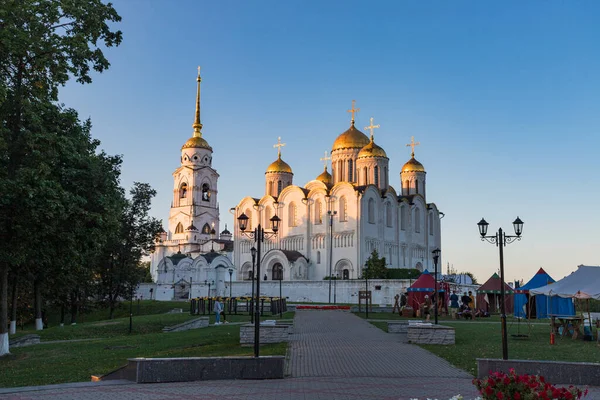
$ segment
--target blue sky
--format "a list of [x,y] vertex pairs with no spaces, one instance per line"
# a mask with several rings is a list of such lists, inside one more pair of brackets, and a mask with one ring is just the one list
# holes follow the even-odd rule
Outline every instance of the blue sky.
[[530,278],[541,266],[558,280],[581,264],[600,265],[597,248],[600,218],[595,206],[599,197],[600,97],[599,2],[586,2],[364,1],[168,1],[116,0],[113,4],[122,17],[123,45],[105,52],[113,66],[87,86],[71,83],[61,91],[60,100],[79,111],[82,118],[92,117],[93,133],[107,152],[124,155],[122,182],[127,188],[135,181],[149,182],[159,192],[151,212],[166,223],[172,194],[172,171],[179,166],[180,146],[192,135],[196,66],[203,66],[202,118],[204,136],[214,149],[213,166],[218,170],[221,219],[231,226],[232,218],[228,211],[244,196],[264,194],[264,170],[276,157],[275,144],[279,135],[286,144],[281,154],[294,170],[294,183],[303,185],[322,171],[321,156],[348,126],[352,98],[358,101],[357,127],[367,126],[371,115],[381,127],[375,136],[390,158],[390,185],[399,188],[399,171],[411,154],[405,145],[413,134],[420,143],[415,157],[426,166],[428,199],[444,211],[442,258],[459,270],[471,271],[483,282],[498,269],[498,249],[478,239],[476,223],[485,216],[492,230],[502,227],[512,233],[511,223],[517,215],[525,222],[523,240],[505,248],[506,279]]

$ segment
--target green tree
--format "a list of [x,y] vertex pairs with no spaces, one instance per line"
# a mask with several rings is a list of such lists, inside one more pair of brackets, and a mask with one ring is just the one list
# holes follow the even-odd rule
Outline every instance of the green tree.
[[[99,0],[0,0],[0,191],[2,195],[0,201],[0,356],[8,352],[8,276],[11,269],[15,271],[22,269],[27,259],[33,257],[33,251],[40,245],[31,246],[33,228],[48,221],[45,215],[39,220],[30,220],[27,227],[30,239],[23,242],[18,218],[24,212],[23,199],[16,195],[23,192],[22,187],[33,182],[23,180],[28,174],[20,172],[29,150],[24,132],[30,130],[25,121],[26,114],[35,110],[34,106],[57,100],[59,86],[63,85],[72,77],[82,83],[91,83],[90,70],[101,72],[110,66],[100,46],[109,47],[119,45],[122,36],[120,31],[112,31],[109,24],[121,20],[111,4],[104,4]],[[56,195],[46,200],[54,207],[47,213],[52,215],[61,214],[65,198],[59,187],[53,181],[47,188],[38,183],[28,195],[41,190]],[[28,177],[36,179],[35,175]]]
[[384,256],[380,258],[377,251],[373,250],[368,260],[366,261],[365,266],[366,268],[364,272],[363,278],[374,279],[387,279],[388,275],[388,270],[386,266],[386,261]]
[[139,267],[142,257],[148,255],[153,248],[155,239],[162,227],[162,222],[148,215],[152,199],[157,193],[148,184],[136,182],[130,192],[131,199],[124,199],[119,228],[112,237],[107,249],[107,257],[101,265],[98,274],[100,278],[100,295],[107,300],[109,308],[109,318],[112,319],[119,298],[130,298],[137,287],[144,277],[145,273],[143,269]]
[[457,274],[460,275],[465,275],[469,276],[472,280],[473,284],[478,284],[477,280],[474,275],[473,273],[467,271],[465,272],[461,272]]
[[149,261],[144,261],[139,264],[139,268],[143,270],[143,277],[141,282],[144,283],[151,283],[153,282],[150,270],[151,262]]

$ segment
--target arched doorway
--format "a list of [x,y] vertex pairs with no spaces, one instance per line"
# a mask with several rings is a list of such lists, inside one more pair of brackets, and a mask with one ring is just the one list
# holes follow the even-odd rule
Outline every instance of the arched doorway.
[[349,276],[350,274],[348,269],[343,269],[342,274],[343,280],[347,280],[350,279]]
[[283,268],[282,264],[278,262],[278,263],[275,264],[272,269],[272,280],[282,280],[283,278]]

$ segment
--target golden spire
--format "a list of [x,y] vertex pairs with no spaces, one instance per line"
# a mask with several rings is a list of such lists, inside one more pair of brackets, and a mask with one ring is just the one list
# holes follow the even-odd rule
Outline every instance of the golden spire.
[[351,123],[351,125],[354,125],[355,121],[355,113],[359,111],[360,111],[360,109],[355,107],[356,100],[352,100],[352,108],[346,111],[352,114]]
[[370,126],[363,128],[366,130],[370,130],[371,133],[370,138],[371,142],[375,141],[374,140],[374,129],[380,128],[380,125],[373,125],[373,121],[374,119],[372,116],[370,119]]
[[406,145],[406,147],[410,147],[412,148],[411,157],[414,158],[414,152],[415,146],[420,145],[420,142],[415,142],[414,140],[414,136],[411,136],[411,143]]
[[194,137],[201,137],[202,135],[201,128],[202,130],[202,125],[200,121],[200,86],[201,82],[200,71],[200,66],[198,66],[197,87],[196,109],[195,112],[195,120],[192,126],[194,130],[193,138]]
[[281,143],[281,137],[278,137],[278,143],[273,146],[274,148],[278,148],[278,158],[281,159],[281,147],[283,147],[287,144],[283,143]]
[[327,171],[328,160],[331,160],[331,157],[328,156],[328,152],[326,151],[325,150],[324,157],[319,159],[322,161],[324,161],[324,170]]

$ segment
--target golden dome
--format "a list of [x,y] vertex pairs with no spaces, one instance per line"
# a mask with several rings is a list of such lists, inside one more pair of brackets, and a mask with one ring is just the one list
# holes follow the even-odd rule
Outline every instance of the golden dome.
[[278,159],[267,167],[266,173],[282,173],[280,172],[288,173],[292,173],[292,170],[290,166],[279,157],[278,158]]
[[414,158],[414,154],[413,156],[407,163],[406,162],[402,168],[401,172],[425,172],[424,166]]
[[352,123],[351,127],[343,133],[338,136],[334,142],[332,149],[332,151],[343,149],[352,148],[357,148],[361,149],[371,142],[370,141],[369,138],[362,132],[355,128],[354,123]]
[[213,150],[210,146],[205,139],[200,136],[193,136],[182,146],[182,150],[186,148],[203,148],[211,151]]
[[328,173],[327,168],[326,166],[324,170],[319,176],[317,176],[316,180],[320,181],[327,185],[333,184],[332,183],[332,175]]
[[375,144],[373,140],[372,140],[365,146],[364,146],[358,154],[358,158],[376,157],[380,157],[387,158],[387,155],[384,149],[376,144]]

